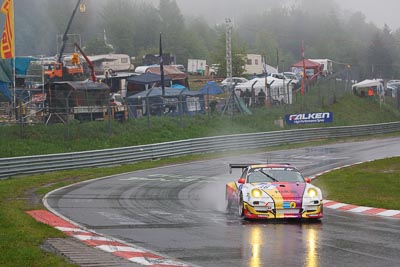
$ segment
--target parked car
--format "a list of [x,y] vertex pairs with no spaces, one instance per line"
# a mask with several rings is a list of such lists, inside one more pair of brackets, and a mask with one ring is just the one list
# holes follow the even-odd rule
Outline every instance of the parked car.
[[237,84],[248,82],[249,80],[245,78],[241,77],[231,77],[233,78],[228,78],[224,79],[221,83],[221,87],[225,90],[228,89],[229,85],[235,86]]
[[209,69],[209,75],[214,76],[218,75],[219,69],[220,68],[220,64],[212,64]]

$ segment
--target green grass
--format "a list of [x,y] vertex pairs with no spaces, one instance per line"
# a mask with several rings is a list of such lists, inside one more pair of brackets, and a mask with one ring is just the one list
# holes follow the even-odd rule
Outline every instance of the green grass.
[[388,209],[400,210],[400,157],[395,157],[361,164],[333,171],[318,177],[313,183],[322,189],[325,199],[334,200],[340,202],[372,207],[378,207]]

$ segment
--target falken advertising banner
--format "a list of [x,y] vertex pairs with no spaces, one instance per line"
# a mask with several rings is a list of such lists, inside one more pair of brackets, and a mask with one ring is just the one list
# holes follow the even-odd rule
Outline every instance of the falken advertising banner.
[[317,112],[313,113],[305,113],[295,114],[285,115],[285,119],[287,124],[297,124],[318,123],[329,123],[333,122],[333,113],[331,112]]

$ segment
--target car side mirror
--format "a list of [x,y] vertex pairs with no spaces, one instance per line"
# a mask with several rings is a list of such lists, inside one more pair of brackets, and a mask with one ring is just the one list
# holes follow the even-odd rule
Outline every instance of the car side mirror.
[[245,184],[246,181],[245,178],[240,178],[238,181],[239,184]]
[[305,178],[306,183],[311,183],[311,178]]

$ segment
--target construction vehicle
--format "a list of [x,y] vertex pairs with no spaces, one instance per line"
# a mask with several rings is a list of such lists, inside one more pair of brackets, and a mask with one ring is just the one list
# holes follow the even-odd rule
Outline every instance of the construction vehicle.
[[[91,70],[91,80],[94,82],[96,82],[96,78],[95,74],[94,65],[87,55],[84,52],[76,42],[75,41],[74,45],[79,51],[86,61],[88,65],[88,66]],[[71,61],[74,63],[80,64],[79,55],[76,53],[74,53]]]
[[73,55],[71,60],[65,60],[63,56],[64,56],[64,52],[67,40],[68,40],[68,32],[70,28],[73,19],[80,4],[81,0],[78,0],[77,4],[73,11],[72,15],[67,25],[67,27],[63,36],[61,50],[60,48],[59,54],[56,61],[48,63],[44,65],[44,74],[46,81],[56,81],[75,80],[79,80],[83,79],[84,70],[82,65],[80,62],[79,57],[76,52]]

